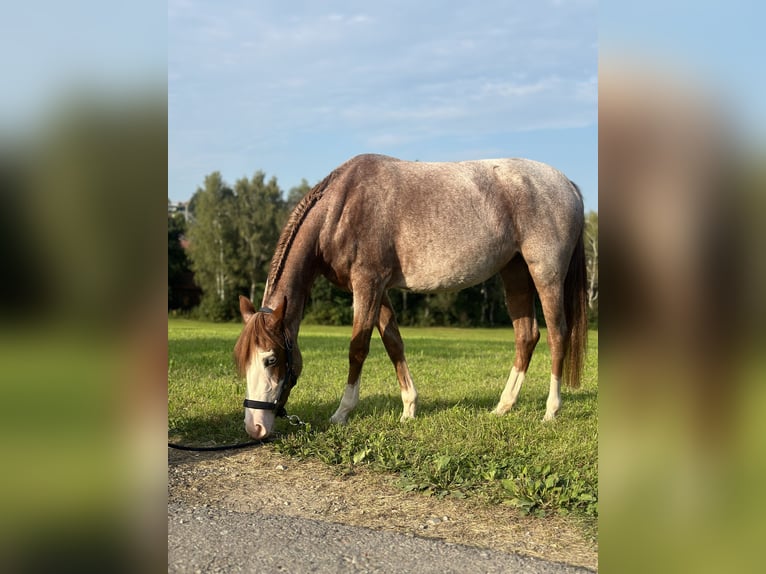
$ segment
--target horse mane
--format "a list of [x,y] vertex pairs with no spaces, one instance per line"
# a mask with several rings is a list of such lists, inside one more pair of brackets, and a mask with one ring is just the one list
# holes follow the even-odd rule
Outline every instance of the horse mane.
[[270,328],[263,313],[256,313],[250,320],[246,322],[234,348],[234,359],[240,376],[244,376],[255,347],[266,348],[284,348],[284,339],[277,332]]
[[304,196],[294,209],[282,231],[270,265],[270,269],[267,281],[267,296],[272,292],[283,270],[289,250],[296,237],[300,227],[308,213],[321,197],[332,182],[338,175],[339,169],[333,171]]

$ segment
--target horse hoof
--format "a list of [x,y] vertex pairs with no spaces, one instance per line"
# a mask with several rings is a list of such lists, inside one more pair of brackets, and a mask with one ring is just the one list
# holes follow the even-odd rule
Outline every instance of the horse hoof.
[[347,419],[339,417],[335,415],[333,415],[329,420],[329,422],[333,424],[344,425],[347,423]]
[[491,414],[500,417],[506,415],[511,409],[511,407],[504,408],[500,408],[499,406],[497,407],[491,411]]

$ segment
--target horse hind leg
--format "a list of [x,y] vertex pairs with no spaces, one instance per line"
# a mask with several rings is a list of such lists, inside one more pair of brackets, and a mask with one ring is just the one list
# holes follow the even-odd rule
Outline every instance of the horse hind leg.
[[540,334],[535,316],[534,296],[535,288],[525,262],[517,255],[501,272],[501,277],[503,281],[507,308],[513,322],[515,341],[515,354],[513,366],[499,401],[492,413],[499,415],[504,415],[514,406],[520,393],[531,359],[535,347],[540,337]]
[[354,311],[352,337],[349,349],[349,372],[347,381],[339,407],[329,420],[336,424],[345,424],[349,415],[358,404],[362,367],[369,352],[371,332],[378,320],[382,290],[368,289],[354,291]]
[[378,329],[389,357],[395,368],[402,396],[403,410],[400,420],[404,422],[414,418],[416,413],[418,395],[405,358],[403,342],[398,327],[393,308],[387,294],[383,294],[378,322]]
[[560,281],[552,281],[548,284],[538,285],[538,290],[546,323],[548,343],[551,355],[551,374],[548,397],[546,403],[546,410],[543,420],[548,421],[553,420],[560,409],[561,403],[560,389],[567,343],[567,327],[564,308],[563,286]]

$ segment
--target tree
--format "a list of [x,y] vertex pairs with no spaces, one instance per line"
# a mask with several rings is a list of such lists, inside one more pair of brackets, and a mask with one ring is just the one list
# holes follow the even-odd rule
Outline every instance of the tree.
[[288,193],[286,205],[288,214],[291,213],[303,197],[312,189],[307,180],[303,178],[300,184],[290,189]]
[[353,301],[351,293],[343,291],[335,286],[321,274],[315,281],[306,307],[305,320],[309,323],[328,325],[351,325],[353,318]]
[[203,291],[200,313],[204,316],[214,320],[224,320],[232,318],[237,311],[236,294],[242,283],[236,269],[239,241],[237,230],[234,223],[235,205],[235,197],[233,192],[224,182],[219,172],[214,172],[205,178],[204,187],[197,190],[192,199],[195,209],[195,217],[189,228],[189,251],[196,282]]
[[180,303],[172,287],[179,279],[190,267],[190,263],[186,254],[181,244],[181,240],[186,231],[186,222],[183,214],[178,213],[168,217],[168,309],[180,307]]
[[598,312],[598,298],[599,294],[598,285],[598,213],[591,211],[586,215],[585,231],[584,235],[586,259],[587,283],[587,297],[588,309],[592,323],[597,322]]
[[266,183],[263,171],[257,171],[252,179],[242,178],[235,183],[234,191],[236,208],[234,214],[234,223],[241,243],[238,263],[240,267],[239,272],[246,281],[250,299],[255,300],[258,290],[262,291],[265,284],[271,259],[276,247],[284,218],[285,206],[279,186],[274,176]]

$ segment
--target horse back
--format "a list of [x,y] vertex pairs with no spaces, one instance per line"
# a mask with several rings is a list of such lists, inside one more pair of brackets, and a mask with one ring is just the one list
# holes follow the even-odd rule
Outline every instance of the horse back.
[[523,159],[503,159],[445,163],[407,162],[384,156],[367,155],[356,157],[340,167],[329,194],[319,248],[337,283],[351,282],[355,272],[384,278],[387,287],[401,287],[419,291],[434,291],[463,288],[483,281],[495,274],[517,253],[537,249],[545,242],[549,250],[559,244],[571,254],[570,244],[579,233],[582,223],[582,200],[575,186],[562,174],[546,164]]

